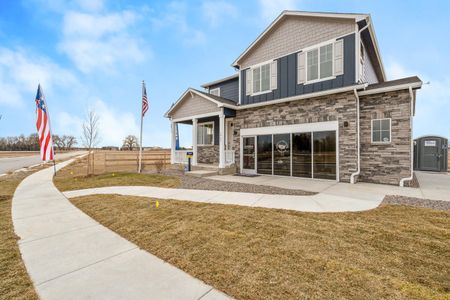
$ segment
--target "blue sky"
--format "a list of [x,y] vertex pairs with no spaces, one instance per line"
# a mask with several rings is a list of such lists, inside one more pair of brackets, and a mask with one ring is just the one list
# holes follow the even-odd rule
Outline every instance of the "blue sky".
[[[0,136],[35,133],[34,99],[38,82],[42,84],[51,116],[53,133],[81,136],[81,123],[88,108],[93,108],[100,116],[102,139],[101,145],[119,145],[127,134],[139,134],[139,116],[142,80],[146,81],[150,107],[144,122],[144,145],[170,146],[170,125],[163,115],[170,105],[189,87],[198,87],[203,83],[231,75],[234,71],[230,65],[239,55],[284,8],[311,11],[355,12],[368,13],[372,16],[388,79],[417,75],[425,82],[431,82],[418,92],[414,132],[415,136],[431,133],[450,137],[450,42],[448,38],[450,1],[406,1],[356,0],[341,1],[293,0],[215,1],[209,0],[187,1],[59,0],[0,0],[0,125]],[[190,128],[181,128],[181,145],[190,145]]]

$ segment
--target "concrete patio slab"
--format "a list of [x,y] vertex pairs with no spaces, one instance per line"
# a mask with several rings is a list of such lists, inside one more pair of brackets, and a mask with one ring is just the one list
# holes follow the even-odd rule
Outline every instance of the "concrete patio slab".
[[[20,238],[19,247],[25,265],[40,299],[199,299],[210,293],[217,299],[230,299],[228,296],[145,251],[141,250],[135,245],[95,221],[71,204],[66,197],[55,188],[52,181],[53,167],[35,173],[23,180],[15,192],[12,203],[12,212],[15,231]],[[155,195],[169,194],[178,194],[181,190],[168,190],[154,189]],[[142,193],[138,186],[131,191],[136,194]],[[57,165],[58,169],[72,162],[68,161]],[[208,197],[215,197],[218,193],[211,193]],[[119,191],[117,187],[112,191]]]

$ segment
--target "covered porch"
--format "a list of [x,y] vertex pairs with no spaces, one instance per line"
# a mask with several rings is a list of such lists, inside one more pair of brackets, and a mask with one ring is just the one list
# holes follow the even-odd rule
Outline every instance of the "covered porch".
[[[192,89],[188,89],[172,107],[166,114],[171,123],[171,164],[188,164],[187,152],[194,152],[191,161],[192,165],[197,166],[215,167],[221,169],[234,166],[235,160],[235,153],[233,137],[233,118],[236,112],[232,108],[235,104],[233,101],[206,93]],[[177,124],[191,125],[192,148],[188,149],[176,149],[177,131]]]

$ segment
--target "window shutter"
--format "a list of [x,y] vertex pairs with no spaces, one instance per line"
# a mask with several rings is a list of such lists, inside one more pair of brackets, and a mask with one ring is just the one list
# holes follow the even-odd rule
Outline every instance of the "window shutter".
[[270,84],[270,89],[273,90],[277,89],[277,60],[275,60],[271,63],[270,70],[271,75]]
[[250,68],[246,70],[246,94],[247,96],[252,94],[252,68],[251,70]]
[[305,65],[305,59],[306,57],[305,52],[299,52],[297,55],[297,84],[302,84],[304,83],[306,78]]
[[337,41],[334,44],[334,74],[335,76],[344,74],[344,56],[343,41],[342,39]]

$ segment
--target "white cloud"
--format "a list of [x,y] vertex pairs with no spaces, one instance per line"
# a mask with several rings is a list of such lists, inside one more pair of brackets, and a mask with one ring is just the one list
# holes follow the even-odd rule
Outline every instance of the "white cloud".
[[21,106],[25,100],[33,100],[37,87],[38,83],[41,83],[45,92],[51,91],[56,87],[65,87],[72,86],[77,84],[77,80],[72,73],[60,67],[45,57],[34,55],[22,49],[17,49],[13,50],[0,47],[0,90],[2,94],[0,97],[0,105],[10,106],[14,107]]
[[263,19],[270,22],[274,20],[283,10],[294,10],[299,8],[300,4],[300,0],[259,0],[260,7],[261,11],[261,15]]
[[75,1],[82,9],[90,11],[100,11],[104,6],[104,1],[102,0],[75,0]]
[[135,12],[129,11],[125,11],[117,13],[103,14],[95,13],[93,14],[69,11],[64,14],[63,23],[63,36],[62,40],[59,44],[59,49],[69,57],[81,71],[87,73],[97,70],[109,72],[113,72],[120,66],[124,66],[131,63],[139,63],[145,60],[149,55],[148,47],[139,39],[131,34],[132,27],[140,17]]
[[205,44],[206,40],[206,36],[204,32],[200,30],[193,28],[189,25],[187,17],[188,15],[188,5],[184,2],[174,1],[169,3],[167,7],[167,11],[163,14],[152,19],[152,24],[155,29],[159,29],[169,27],[173,29],[182,41],[184,45],[188,46],[192,46]]
[[235,6],[230,3],[223,1],[204,1],[202,4],[202,11],[203,15],[210,25],[212,27],[216,27],[226,18],[235,18],[238,12]]

